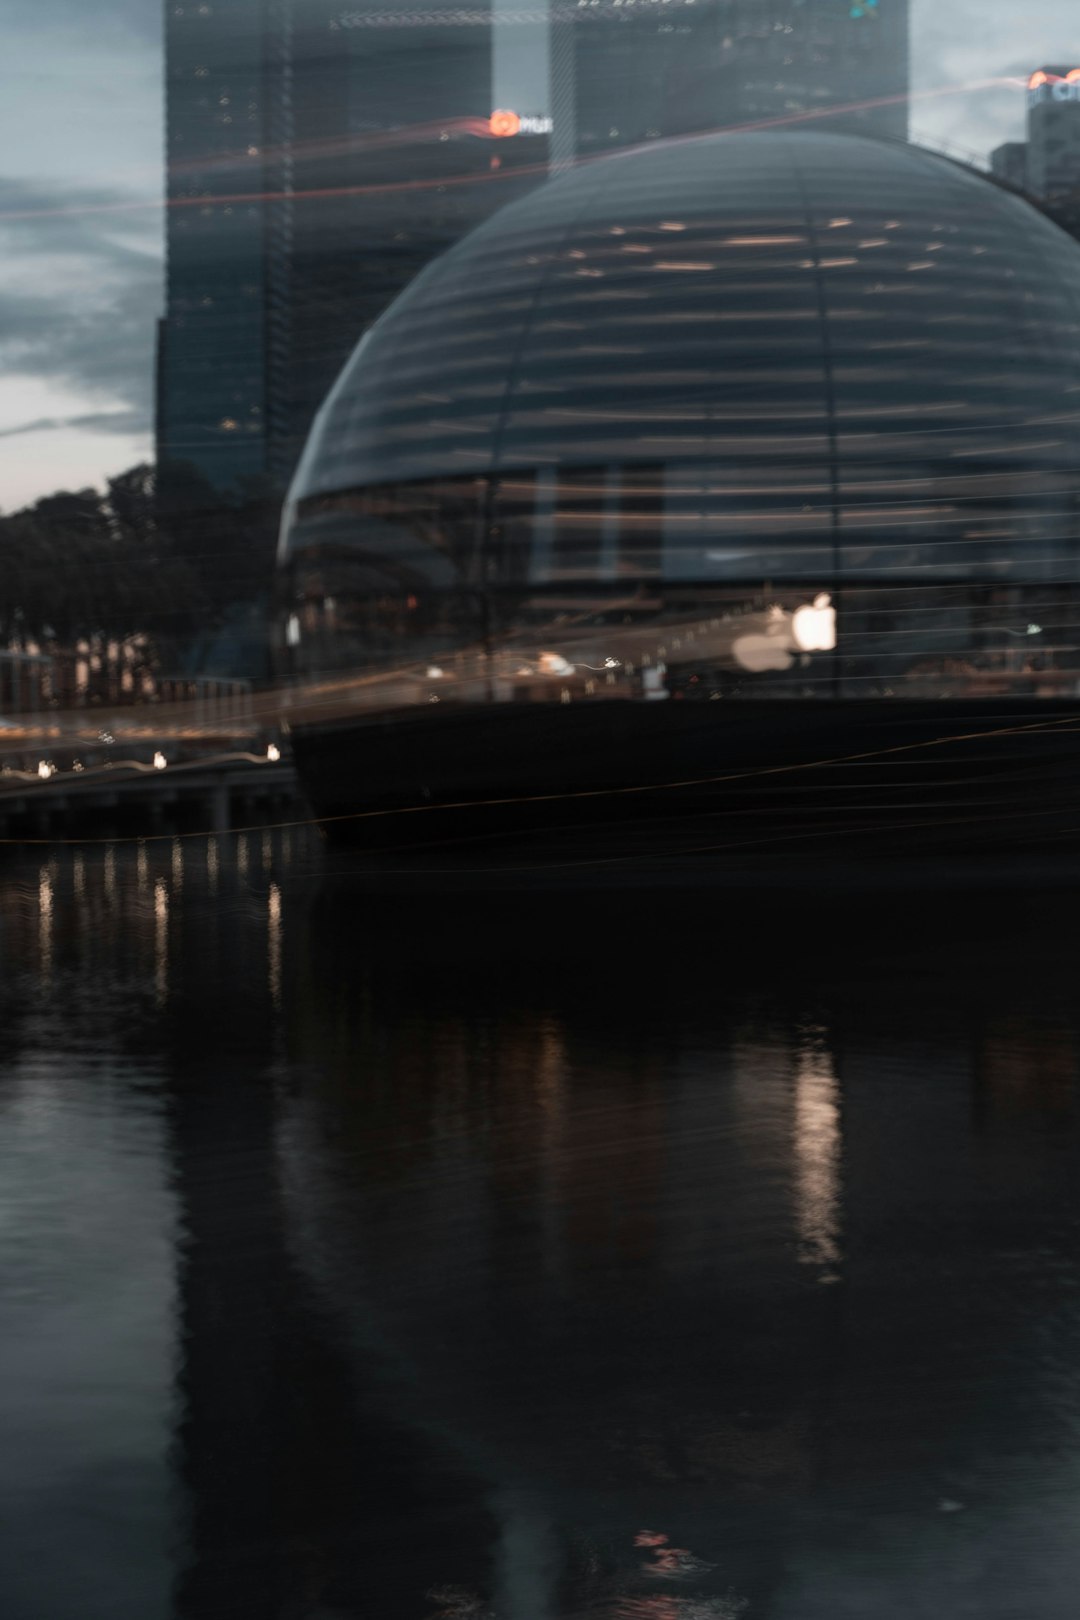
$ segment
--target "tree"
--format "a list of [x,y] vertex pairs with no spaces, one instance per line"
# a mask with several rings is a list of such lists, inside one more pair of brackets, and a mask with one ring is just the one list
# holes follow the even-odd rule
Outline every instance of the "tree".
[[123,637],[141,631],[170,646],[183,641],[206,612],[197,578],[160,538],[154,517],[153,470],[144,464],[110,480],[106,491],[58,492],[0,520],[0,639],[7,644],[31,639],[69,644],[81,637],[98,634]]

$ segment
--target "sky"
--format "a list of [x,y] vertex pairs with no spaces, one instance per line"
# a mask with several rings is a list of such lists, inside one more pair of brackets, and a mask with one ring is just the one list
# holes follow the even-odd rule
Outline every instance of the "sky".
[[[0,92],[0,511],[11,511],[44,493],[96,483],[151,454],[154,334],[162,303],[162,0],[5,0]],[[913,0],[913,137],[984,155],[999,142],[1023,136],[1023,79],[1043,62],[1080,59],[1080,7],[1075,0],[1044,0],[1029,12],[1011,0]],[[523,30],[505,29],[497,59],[496,101],[525,110],[544,111],[545,87],[541,53],[528,47]]]

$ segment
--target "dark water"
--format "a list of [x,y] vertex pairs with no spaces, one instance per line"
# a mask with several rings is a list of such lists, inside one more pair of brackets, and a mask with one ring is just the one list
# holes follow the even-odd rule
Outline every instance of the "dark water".
[[1080,1575],[1080,1170],[1076,897],[1042,889],[927,894],[896,882],[882,893],[735,884],[619,896],[379,894],[343,860],[278,835],[218,846],[196,840],[10,860],[0,875],[0,1605],[6,1620],[151,1620],[171,1616],[688,1620],[1074,1616]]

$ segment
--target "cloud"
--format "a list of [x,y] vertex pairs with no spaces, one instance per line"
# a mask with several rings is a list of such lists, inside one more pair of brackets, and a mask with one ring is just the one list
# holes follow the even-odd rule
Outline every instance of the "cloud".
[[5,0],[5,31],[52,33],[54,39],[57,29],[84,34],[88,39],[99,40],[103,31],[128,33],[137,38],[149,41],[159,40],[162,33],[162,6],[159,0],[96,0],[96,4],[88,4],[86,0],[50,0],[46,11],[38,0]]
[[109,212],[125,203],[126,195],[101,188],[43,188],[0,179],[0,242],[4,248],[0,276],[0,360],[7,376],[47,379],[61,384],[88,403],[115,404],[129,416],[124,431],[144,430],[150,423],[155,325],[162,301],[162,267],[158,252],[157,216]]
[[61,417],[43,417],[9,427],[0,429],[0,439],[4,439],[50,431],[86,431],[130,435],[145,431],[147,425],[140,411],[117,411],[90,413]]

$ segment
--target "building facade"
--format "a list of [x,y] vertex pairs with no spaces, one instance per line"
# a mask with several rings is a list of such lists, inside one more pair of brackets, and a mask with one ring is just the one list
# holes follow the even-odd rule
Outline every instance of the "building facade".
[[1037,69],[1029,78],[1026,142],[1005,142],[991,154],[991,167],[995,176],[1052,206],[1075,206],[1080,193],[1080,69],[1059,65]]
[[991,171],[995,177],[1014,189],[1021,191],[1028,191],[1028,146],[1026,142],[1014,141],[1001,144],[991,154],[990,163]]
[[237,489],[276,470],[275,449],[285,428],[279,408],[287,353],[287,296],[290,229],[290,15],[287,0],[225,0],[216,4],[187,2],[166,7],[166,311],[159,328],[156,437],[159,464],[187,464],[212,487]]
[[422,14],[400,13],[367,0],[187,0],[167,7],[167,309],[159,331],[157,454],[167,490],[170,466],[193,469],[204,486],[234,494],[254,482],[283,489],[319,404],[357,341],[416,273],[504,202],[547,176],[547,134],[493,135],[493,34],[491,0],[462,11],[444,0],[431,0]]
[[996,179],[1036,200],[1049,217],[1076,239],[1080,241],[1080,69],[1059,65],[1037,69],[1029,79],[1026,141],[1002,143],[991,155],[991,169]]
[[1073,197],[1080,189],[1080,68],[1057,66],[1037,70],[1029,83],[1027,175],[1028,189],[1036,196],[1052,203]]
[[567,142],[558,125],[573,121],[571,144],[579,158],[650,140],[745,125],[795,123],[905,139],[908,113],[908,0],[695,0],[637,0],[632,7],[615,0],[555,2],[552,11],[552,106],[558,109],[556,141]]

